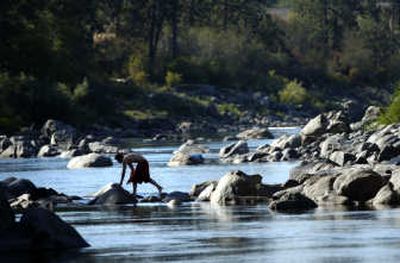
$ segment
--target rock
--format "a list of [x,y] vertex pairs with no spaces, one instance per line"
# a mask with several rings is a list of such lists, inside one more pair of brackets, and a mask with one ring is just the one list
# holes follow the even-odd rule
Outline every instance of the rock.
[[101,141],[102,144],[107,145],[116,146],[121,145],[122,142],[118,139],[111,136],[109,137],[107,137]]
[[313,209],[317,207],[317,205],[314,201],[303,195],[299,193],[289,193],[282,196],[279,200],[275,200],[270,203],[269,206],[270,209],[273,210],[280,212],[298,212]]
[[111,205],[128,204],[133,203],[136,201],[134,197],[127,191],[124,189],[118,184],[114,183],[110,183],[102,188],[96,193],[94,195],[94,199],[89,202],[89,205]]
[[339,135],[336,134],[336,135],[331,136],[326,139],[322,142],[321,142],[319,146],[321,150],[320,151],[320,156],[324,158],[329,158],[330,154],[336,150],[340,150],[341,149],[344,142],[344,140],[343,136]]
[[196,200],[197,201],[210,201],[211,196],[213,191],[215,190],[216,186],[216,184],[209,184],[198,196]]
[[170,202],[172,200],[179,200],[181,202],[187,202],[192,201],[188,193],[181,192],[177,191],[176,191],[168,194],[164,197],[162,201],[166,203]]
[[45,145],[40,148],[40,149],[37,156],[40,157],[52,157],[56,156],[60,154],[60,152],[59,148],[53,145]]
[[50,144],[59,146],[60,148],[64,150],[68,150],[74,143],[77,136],[77,132],[75,128],[71,126],[60,121],[50,119],[46,121],[41,130],[44,137],[50,139]]
[[32,200],[31,199],[31,195],[29,194],[22,194],[12,201],[10,205],[13,209],[26,209],[35,207],[39,206]]
[[283,149],[292,148],[297,148],[301,146],[301,136],[299,135],[295,135],[287,136],[289,135],[284,135],[282,136],[276,140],[271,144],[271,148],[277,148],[283,150]]
[[5,230],[9,229],[13,227],[15,223],[15,216],[8,202],[4,188],[0,185],[0,233]]
[[242,141],[236,142],[238,143],[233,143],[227,146],[220,149],[219,155],[222,159],[231,157],[235,155],[245,154],[249,152],[249,150],[248,145],[246,141],[240,140]]
[[307,144],[310,142],[315,141],[315,139],[319,137],[323,134],[326,133],[326,129],[329,123],[325,115],[321,114],[314,118],[309,121],[303,128],[300,133],[301,134],[302,142],[303,144]]
[[303,190],[303,194],[316,202],[322,197],[334,191],[333,186],[334,181],[336,180],[336,176],[326,176],[319,178],[315,181],[314,182],[306,181]]
[[369,106],[366,110],[363,117],[359,122],[353,123],[350,126],[352,130],[357,130],[363,128],[363,127],[372,123],[377,120],[381,113],[381,108],[376,106]]
[[3,135],[1,136],[0,137],[0,152],[4,151],[5,150],[10,146],[12,145],[12,144],[9,138],[6,137],[8,136]]
[[66,223],[59,217],[46,209],[40,208],[33,208],[27,210],[23,215],[20,221],[21,228],[30,236],[32,241],[30,245],[32,250],[47,249],[64,249],[81,248],[90,246],[79,234],[73,227]]
[[7,199],[11,199],[16,198],[24,194],[32,194],[37,191],[37,189],[35,185],[29,180],[25,179],[15,179],[17,180],[12,180],[7,184],[6,191],[6,195]]
[[254,197],[262,195],[260,191],[262,185],[261,183],[262,177],[259,175],[247,175],[241,171],[235,171],[227,174],[222,177],[219,181],[216,187],[211,196],[210,201],[213,203],[222,205],[230,203],[235,203],[239,197]]
[[189,193],[190,196],[195,197],[199,196],[201,192],[203,192],[208,186],[213,185],[215,189],[215,187],[218,183],[218,181],[207,181],[202,183],[193,185],[190,192]]
[[340,166],[344,166],[344,165],[349,163],[355,160],[356,158],[352,154],[343,152],[344,151],[335,151],[329,155],[329,160],[336,164]]
[[326,175],[330,175],[328,174],[331,173],[333,169],[337,167],[337,166],[331,163],[327,162],[312,162],[310,163],[304,163],[291,169],[289,173],[289,179],[297,182],[301,184],[317,173],[321,171],[325,171]]
[[71,158],[84,155],[85,153],[79,149],[74,149],[70,150],[61,152],[60,156],[58,157],[67,159]]
[[330,112],[326,114],[326,118],[328,119],[329,123],[327,127],[326,128],[327,132],[332,133],[346,133],[350,131],[350,127],[348,122],[349,122],[346,116],[343,111],[339,111],[337,112]]
[[347,196],[352,200],[357,201],[364,202],[374,197],[382,186],[384,182],[382,177],[380,175],[369,169],[349,169],[341,175],[337,177],[334,183],[334,188],[336,192],[340,195]]
[[283,156],[282,152],[278,150],[276,151],[275,151],[269,156],[268,160],[272,162],[277,162],[281,160]]
[[76,131],[76,129],[69,125],[61,121],[50,119],[46,121],[41,130],[42,134],[48,138],[52,138],[51,137],[55,132],[60,131],[67,131],[71,133],[75,133]]
[[173,166],[192,165],[197,165],[202,164],[204,163],[204,159],[202,155],[200,154],[188,154],[179,152],[172,156],[168,163],[168,166],[175,167]]
[[107,145],[101,142],[92,142],[87,144],[90,152],[96,153],[109,154],[117,153],[119,149],[117,148],[119,147]]
[[188,140],[178,148],[178,150],[174,153],[178,152],[190,154],[198,154],[207,153],[208,151],[208,149],[202,145],[198,144],[193,140]]
[[173,199],[167,202],[167,204],[168,207],[174,207],[178,206],[182,204],[182,201],[178,199]]
[[281,161],[289,161],[298,159],[300,156],[297,150],[291,148],[287,148],[283,150],[282,153]]
[[380,189],[374,198],[373,197],[372,204],[375,205],[396,205],[400,204],[400,195],[393,189],[393,185],[394,184],[388,183]]
[[160,202],[162,201],[160,197],[156,196],[147,196],[149,197],[145,197],[139,200],[141,201],[138,202],[143,203],[155,203]]
[[237,138],[241,140],[256,139],[265,138],[272,139],[273,137],[272,133],[266,128],[264,128],[254,127],[254,128],[246,130],[236,135]]
[[21,136],[22,137],[12,137],[11,140],[12,144],[8,147],[0,154],[0,158],[28,158],[36,156],[38,150],[36,146],[32,143],[32,141],[28,139]]
[[109,157],[94,153],[93,153],[85,155],[76,157],[75,157],[70,160],[67,166],[67,168],[72,169],[76,169],[90,167],[105,167],[112,166],[112,161],[110,157]]

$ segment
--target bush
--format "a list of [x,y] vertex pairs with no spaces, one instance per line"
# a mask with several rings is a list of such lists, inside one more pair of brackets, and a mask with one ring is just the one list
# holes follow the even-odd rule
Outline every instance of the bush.
[[391,102],[388,106],[384,111],[382,115],[380,116],[379,121],[380,122],[384,124],[399,123],[400,121],[400,83],[398,83]]
[[296,105],[300,105],[304,104],[307,100],[308,99],[308,95],[306,89],[302,87],[301,83],[296,80],[294,80],[288,82],[283,89],[279,92],[279,96],[280,102],[288,104]]
[[182,81],[182,75],[178,73],[170,71],[169,70],[166,74],[165,79],[165,83],[167,87],[172,87],[172,86],[180,84]]
[[148,78],[148,74],[146,72],[145,68],[145,64],[143,60],[140,56],[131,56],[131,57],[128,64],[128,69],[130,77],[133,81],[136,84],[142,86],[146,84]]

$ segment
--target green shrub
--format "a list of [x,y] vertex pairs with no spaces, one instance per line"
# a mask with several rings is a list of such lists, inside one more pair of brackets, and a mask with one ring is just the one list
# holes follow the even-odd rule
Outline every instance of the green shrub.
[[130,77],[136,85],[142,86],[146,84],[147,83],[148,75],[145,69],[145,64],[142,58],[138,56],[131,56],[131,57],[128,64],[128,70]]
[[307,101],[308,97],[308,93],[304,87],[302,87],[301,83],[296,80],[292,80],[294,81],[289,81],[285,86],[279,93],[279,98],[282,103],[297,105],[299,105],[303,104]]
[[175,85],[180,84],[182,81],[182,75],[178,73],[170,71],[167,71],[165,78],[165,83],[167,87],[171,87]]
[[398,83],[395,91],[393,95],[391,103],[387,107],[382,114],[379,119],[379,122],[384,124],[399,123],[400,121],[400,83]]

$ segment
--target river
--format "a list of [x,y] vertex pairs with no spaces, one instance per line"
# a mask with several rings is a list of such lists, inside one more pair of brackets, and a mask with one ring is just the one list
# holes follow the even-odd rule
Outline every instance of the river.
[[[400,262],[400,209],[364,210],[349,210],[337,208],[319,208],[309,212],[300,214],[283,214],[270,211],[266,204],[247,206],[214,206],[208,203],[188,203],[174,208],[158,203],[114,208],[98,208],[69,211],[63,210],[56,212],[66,221],[72,224],[85,239],[90,243],[91,247],[79,251],[55,252],[40,254],[4,254],[0,256],[0,262],[165,262],[297,262]],[[275,163],[227,165],[228,164],[213,164],[189,167],[167,167],[167,162],[178,145],[133,145],[134,150],[143,154],[150,161],[152,177],[163,186],[166,192],[177,191],[188,192],[193,184],[222,177],[226,173],[233,170],[241,170],[249,174],[262,174],[264,183],[283,183],[288,177],[289,170],[297,163],[284,162]],[[110,168],[100,168],[73,170],[66,169],[67,160],[56,158],[35,158],[37,159],[0,160],[0,180],[10,176],[29,179],[39,186],[52,187],[58,191],[71,195],[87,196],[110,182],[119,181],[120,167],[116,164]],[[204,143],[211,150],[204,158],[216,160],[219,148],[226,143],[218,141],[209,141]],[[145,195],[156,193],[156,189],[149,185],[139,185],[138,194]],[[271,129],[275,135],[298,132],[298,129]],[[250,147],[254,148],[272,140],[250,140]]]

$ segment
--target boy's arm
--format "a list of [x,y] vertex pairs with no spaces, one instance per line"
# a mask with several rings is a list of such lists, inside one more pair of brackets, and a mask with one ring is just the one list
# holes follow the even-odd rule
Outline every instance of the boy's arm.
[[126,164],[124,161],[123,165],[121,177],[120,183],[118,184],[122,185],[124,177],[125,177],[126,168]]

